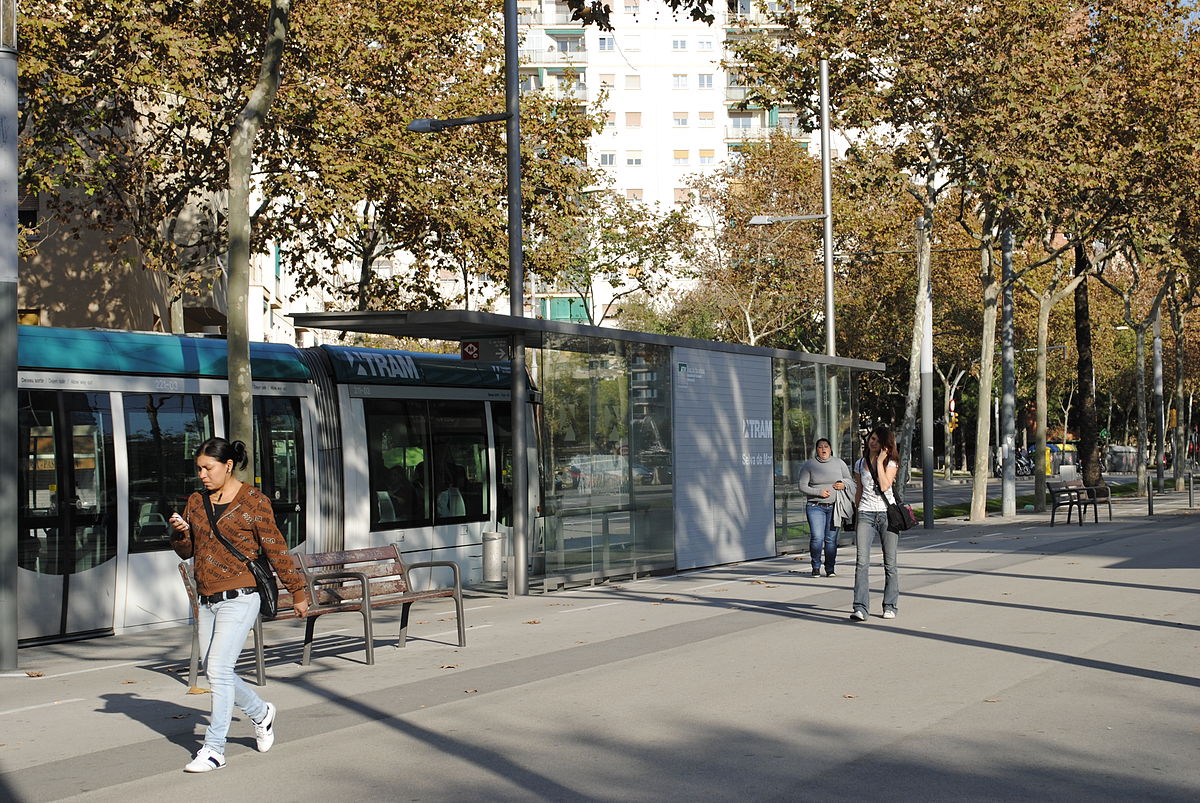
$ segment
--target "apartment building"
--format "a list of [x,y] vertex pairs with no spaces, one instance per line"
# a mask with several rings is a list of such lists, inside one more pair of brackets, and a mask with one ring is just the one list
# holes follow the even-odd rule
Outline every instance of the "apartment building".
[[[612,18],[614,30],[608,33],[573,21],[567,4],[550,0],[518,0],[518,18],[522,28],[522,91],[545,91],[603,107],[607,125],[590,143],[590,160],[611,175],[614,189],[629,198],[666,208],[687,198],[687,177],[715,169],[751,141],[764,139],[779,131],[817,149],[820,135],[797,127],[795,113],[788,109],[737,108],[748,94],[736,71],[721,68],[728,39],[745,34],[745,26],[769,27],[770,19],[749,0],[731,0],[712,9],[717,18],[711,26],[671,12],[660,0],[614,0]],[[588,311],[565,294],[545,292],[535,302],[537,313],[549,318],[587,320]]]

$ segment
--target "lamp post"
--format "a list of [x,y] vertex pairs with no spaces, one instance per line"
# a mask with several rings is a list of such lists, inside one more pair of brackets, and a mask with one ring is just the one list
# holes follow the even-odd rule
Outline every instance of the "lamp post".
[[[836,356],[834,345],[835,339],[833,276],[832,232],[829,213],[784,216],[766,215],[754,215],[747,221],[748,225],[761,226],[799,222],[810,222],[821,221],[825,223],[824,232],[825,319],[826,351],[828,356]],[[828,386],[825,407],[828,422],[825,432],[819,434],[829,438],[837,454],[836,441],[841,440],[835,436],[838,405],[837,381],[835,375],[826,376]]]
[[0,454],[9,456],[0,461],[0,550],[0,672],[17,668],[17,588],[18,470],[16,458],[18,452],[17,393],[17,282],[18,278],[17,233],[18,190],[17,185],[17,75],[16,0],[0,0],[0,409],[8,412],[0,414]]
[[[408,130],[419,133],[435,133],[451,127],[506,120],[507,219],[510,313],[513,318],[524,318],[524,292],[520,147],[518,21],[516,0],[504,0],[505,113],[442,120],[418,119],[408,125]],[[525,425],[528,391],[525,375],[525,360],[523,336],[518,326],[511,337],[511,383],[510,387],[512,455],[512,533],[509,553],[508,596],[528,594],[528,509],[527,436]]]

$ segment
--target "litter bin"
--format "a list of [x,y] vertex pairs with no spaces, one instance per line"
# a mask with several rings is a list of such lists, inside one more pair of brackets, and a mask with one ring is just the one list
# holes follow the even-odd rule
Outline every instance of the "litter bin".
[[498,532],[483,532],[483,582],[499,582],[503,580],[503,535]]

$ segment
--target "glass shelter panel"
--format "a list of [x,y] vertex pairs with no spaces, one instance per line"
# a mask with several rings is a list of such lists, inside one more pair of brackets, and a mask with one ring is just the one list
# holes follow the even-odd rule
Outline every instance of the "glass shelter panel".
[[543,393],[542,427],[545,518],[541,551],[547,576],[564,583],[673,568],[674,562],[673,534],[669,348],[594,338],[563,337],[548,338],[541,359],[540,385]]
[[206,396],[175,394],[145,394],[131,393],[124,396],[127,450],[129,467],[130,552],[144,552],[170,548],[167,519],[174,512],[183,510],[188,496],[201,488],[194,461],[195,452],[204,441],[213,436],[212,400]]
[[796,485],[797,474],[804,461],[814,456],[816,440],[827,437],[831,442],[835,456],[851,467],[860,447],[854,428],[854,373],[850,368],[776,359],[773,364],[776,541],[779,552],[789,552],[808,547],[809,533],[805,512],[806,498]]

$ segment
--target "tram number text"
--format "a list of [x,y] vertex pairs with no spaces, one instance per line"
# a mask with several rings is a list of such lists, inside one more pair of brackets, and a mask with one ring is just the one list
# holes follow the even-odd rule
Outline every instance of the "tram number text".
[[183,390],[183,384],[180,380],[162,379],[158,379],[154,381],[154,390],[164,392],[177,392]]

